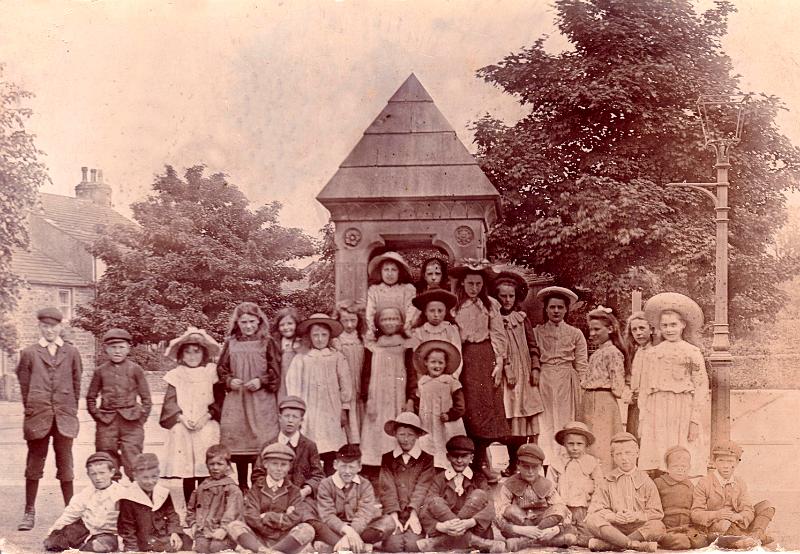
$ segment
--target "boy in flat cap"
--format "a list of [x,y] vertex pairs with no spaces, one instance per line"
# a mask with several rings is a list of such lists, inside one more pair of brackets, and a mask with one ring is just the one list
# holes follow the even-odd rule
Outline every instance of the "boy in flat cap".
[[384,425],[384,433],[395,438],[396,447],[382,456],[378,487],[378,497],[383,509],[383,514],[391,517],[394,524],[394,533],[383,542],[382,549],[387,552],[406,552],[415,550],[417,540],[422,539],[422,526],[418,517],[434,475],[433,455],[421,450],[418,439],[427,433],[422,427],[419,416],[411,412],[401,412],[395,419],[387,421]]
[[648,552],[655,552],[657,548],[657,541],[664,535],[663,512],[658,491],[655,484],[646,473],[638,469],[636,464],[639,452],[638,443],[633,435],[622,431],[611,438],[611,452],[614,468],[611,473],[604,478],[592,498],[585,523],[586,527],[594,537],[589,542],[589,549],[594,550],[614,550],[627,549]]
[[[128,358],[132,341],[131,335],[125,330],[116,328],[108,331],[103,335],[103,345],[109,360],[95,370],[86,396],[87,408],[96,425],[95,443],[97,451],[106,451],[124,466],[125,472],[129,479],[133,480],[133,460],[143,451],[144,437],[144,426],[152,406],[150,391],[142,368]],[[100,406],[96,403],[98,395],[102,396]]]
[[339,449],[333,463],[335,472],[320,483],[317,493],[317,509],[320,521],[312,521],[316,533],[315,550],[325,552],[348,550],[358,553],[368,550],[368,545],[374,545],[391,535],[395,527],[393,520],[388,516],[381,516],[372,484],[365,478],[359,475],[361,468],[361,452],[358,445],[346,444]]
[[710,539],[716,539],[718,545],[724,548],[751,549],[758,545],[772,542],[772,538],[766,534],[766,529],[774,516],[775,510],[767,500],[760,502],[754,506],[748,494],[747,487],[743,479],[733,473],[741,460],[742,448],[734,441],[725,441],[712,448],[712,454],[715,470],[700,479],[695,486],[691,514],[691,520],[707,532]]
[[[288,474],[288,478],[300,489],[301,495],[305,498],[313,499],[320,481],[325,477],[316,444],[300,431],[306,410],[306,403],[298,396],[288,396],[279,402],[279,433],[267,440],[264,446],[275,443],[287,445],[293,450],[295,457]],[[256,461],[252,474],[252,481],[257,487],[267,474],[260,456]],[[315,509],[315,504],[309,501],[309,506]]]
[[303,497],[298,486],[287,478],[290,468],[295,457],[294,451],[288,446],[280,443],[272,443],[263,448],[260,457],[266,470],[266,475],[259,485],[251,487],[245,499],[244,520],[253,532],[246,532],[238,536],[237,541],[243,547],[253,552],[295,554],[300,551],[314,539],[314,529],[304,521],[308,516],[303,506]]
[[456,435],[448,440],[446,444],[448,467],[439,471],[434,477],[423,505],[421,516],[422,525],[429,538],[417,540],[417,549],[422,552],[439,551],[462,550],[473,548],[491,552],[506,552],[505,542],[492,540],[492,522],[495,516],[494,505],[489,498],[487,481],[482,472],[474,473],[470,467],[474,456],[475,446],[472,440],[463,435]]
[[31,530],[35,524],[35,504],[39,482],[42,477],[50,440],[52,436],[57,468],[56,477],[60,482],[64,505],[68,504],[73,494],[73,472],[72,443],[79,430],[78,411],[82,366],[80,355],[75,347],[63,341],[60,335],[62,330],[62,315],[58,309],[50,307],[38,310],[37,315],[40,338],[38,342],[22,350],[16,370],[24,409],[23,431],[27,445],[25,503],[24,515],[17,530]]
[[677,445],[668,449],[663,457],[668,471],[653,480],[658,489],[664,513],[663,522],[666,528],[666,534],[658,541],[659,547],[671,550],[686,550],[705,547],[709,544],[705,535],[696,526],[692,525],[690,516],[694,493],[694,485],[688,476],[691,465],[691,454],[688,449],[682,446]]
[[118,502],[124,492],[123,486],[111,480],[116,470],[116,464],[109,454],[102,452],[96,452],[88,457],[86,464],[87,474],[92,484],[74,495],[61,515],[52,525],[44,542],[45,550],[59,552],[70,549],[92,552],[116,552],[119,548],[117,530]]
[[123,549],[127,552],[174,552],[191,549],[192,541],[188,536],[182,533],[179,517],[172,502],[169,489],[159,485],[160,470],[158,457],[152,453],[142,453],[135,458],[133,466],[134,483],[125,489],[125,495],[119,502],[118,532],[123,541]]
[[517,453],[517,473],[502,484],[495,501],[496,519],[501,532],[506,539],[506,545],[509,551],[516,551],[537,546],[557,546],[568,547],[577,543],[576,534],[565,532],[561,525],[569,516],[569,510],[559,494],[555,484],[542,475],[542,465],[546,454],[535,444],[529,443],[519,447]]

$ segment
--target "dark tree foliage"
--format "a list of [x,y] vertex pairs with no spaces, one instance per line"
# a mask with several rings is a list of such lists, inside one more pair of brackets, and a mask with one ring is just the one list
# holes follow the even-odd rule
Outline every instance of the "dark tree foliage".
[[[552,274],[559,283],[591,289],[591,301],[628,310],[630,290],[640,287],[646,297],[661,290],[684,292],[700,302],[709,318],[713,313],[715,227],[713,206],[705,196],[687,189],[664,187],[665,182],[705,182],[715,180],[713,151],[703,149],[702,131],[695,104],[700,93],[739,93],[739,81],[719,42],[726,32],[728,15],[735,9],[729,1],[717,1],[714,8],[700,14],[685,0],[556,0],[557,26],[573,45],[571,50],[556,54],[546,52],[542,38],[531,46],[477,72],[480,77],[518,98],[531,112],[516,124],[508,125],[488,115],[476,123],[475,134],[481,166],[503,196],[503,217],[489,238],[492,256]],[[774,117],[783,106],[777,97],[755,94],[749,99],[742,142],[732,151],[730,178],[730,310],[732,324],[772,318],[785,299],[777,285],[798,272],[797,257],[774,255],[774,233],[786,221],[785,191],[796,186],[800,152],[778,129]]]
[[131,205],[138,226],[113,228],[95,242],[92,250],[108,267],[99,282],[96,299],[87,306],[79,308],[75,324],[99,336],[110,327],[119,326],[129,330],[137,342],[153,343],[173,338],[189,325],[205,328],[219,339],[224,335],[232,309],[241,301],[257,302],[269,315],[287,303],[281,292],[281,283],[301,278],[300,271],[287,265],[289,261],[315,253],[315,243],[299,229],[281,227],[278,223],[280,204],[275,202],[252,210],[245,195],[222,174],[205,175],[203,166],[189,167],[182,178],[168,165],[163,174],[156,176],[152,194],[145,200]]
[[16,307],[18,294],[23,281],[11,271],[12,250],[27,248],[29,240],[26,215],[35,204],[39,188],[48,178],[45,165],[37,159],[42,152],[34,145],[34,135],[26,131],[25,123],[32,114],[31,110],[23,106],[23,102],[33,95],[11,82],[3,80],[4,65],[0,64],[0,349],[12,354],[17,349],[17,332],[9,317]]

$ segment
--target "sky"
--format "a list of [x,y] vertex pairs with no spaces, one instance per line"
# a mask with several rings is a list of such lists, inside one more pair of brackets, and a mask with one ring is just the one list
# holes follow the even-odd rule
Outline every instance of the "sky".
[[[568,46],[555,27],[551,2],[506,0],[240,1],[0,1],[0,62],[5,64],[4,76],[36,94],[27,104],[35,112],[27,127],[36,135],[52,180],[41,191],[73,196],[82,166],[101,169],[112,188],[115,208],[130,216],[129,203],[146,198],[154,177],[167,163],[180,169],[203,162],[211,172],[224,171],[255,205],[278,199],[283,205],[281,223],[315,233],[328,220],[328,212],[313,200],[397,88],[414,71],[468,148],[474,152],[469,124],[488,111],[511,122],[523,114],[514,99],[478,79],[474,73],[548,34],[547,48],[555,52]],[[781,96],[789,110],[778,119],[784,132],[800,145],[800,40],[792,38],[800,27],[800,0],[738,0],[724,44],[745,89]]]

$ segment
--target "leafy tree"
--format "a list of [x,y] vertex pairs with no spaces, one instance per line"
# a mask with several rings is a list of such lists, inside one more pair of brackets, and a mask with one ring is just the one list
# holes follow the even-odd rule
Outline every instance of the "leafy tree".
[[[646,296],[665,289],[683,292],[699,300],[709,317],[713,314],[715,215],[707,198],[689,189],[664,187],[666,182],[714,180],[714,153],[702,149],[702,132],[695,104],[700,93],[740,93],[738,76],[732,74],[731,62],[720,46],[733,5],[723,0],[702,14],[695,13],[691,2],[683,0],[556,0],[557,25],[573,46],[567,52],[547,53],[543,40],[478,71],[478,76],[518,98],[531,111],[513,126],[487,115],[474,125],[481,166],[503,196],[503,217],[490,236],[489,247],[494,256],[553,275],[560,284],[590,288],[593,302],[625,308],[631,289],[641,288]],[[778,98],[761,94],[750,98],[742,142],[732,152],[730,177],[730,309],[732,322],[741,324],[753,318],[772,318],[785,298],[776,285],[798,272],[797,257],[776,257],[771,246],[775,231],[786,219],[784,191],[795,186],[800,152],[777,128],[774,115],[783,107]]]
[[127,328],[137,341],[152,343],[173,338],[189,325],[205,328],[219,339],[224,335],[232,309],[241,301],[256,301],[269,315],[284,304],[280,286],[285,281],[301,278],[299,270],[286,265],[288,261],[315,253],[315,243],[299,229],[281,227],[277,222],[280,206],[276,201],[252,210],[245,195],[221,173],[206,176],[204,167],[200,165],[187,169],[183,179],[170,165],[154,182],[152,196],[131,206],[138,226],[112,228],[94,243],[93,251],[108,267],[98,284],[96,299],[89,305],[78,309],[77,325],[99,336],[112,325]]
[[26,214],[35,204],[39,187],[48,180],[45,165],[37,160],[42,152],[34,145],[34,136],[25,130],[25,122],[32,114],[31,110],[22,106],[23,101],[33,95],[3,78],[4,65],[0,64],[0,349],[12,354],[17,348],[17,332],[9,318],[16,306],[17,298],[22,281],[11,270],[11,260],[13,249],[27,249],[29,239],[26,220]]

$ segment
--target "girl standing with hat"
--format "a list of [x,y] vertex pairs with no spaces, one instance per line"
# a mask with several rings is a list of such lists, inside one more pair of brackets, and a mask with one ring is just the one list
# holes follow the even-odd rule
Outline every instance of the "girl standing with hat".
[[520,303],[528,296],[528,284],[522,276],[513,272],[505,271],[498,274],[493,283],[494,295],[501,304],[500,312],[508,342],[508,355],[505,361],[503,376],[503,394],[505,413],[511,428],[511,447],[509,473],[514,474],[516,467],[516,449],[526,442],[535,442],[539,431],[538,415],[543,411],[543,403],[538,387],[540,370],[539,351],[532,327],[526,313],[521,309]]
[[493,298],[489,297],[487,291],[494,274],[487,260],[470,260],[452,270],[451,275],[458,280],[456,287],[458,302],[455,308],[455,318],[461,332],[463,368],[460,378],[463,386],[466,408],[464,422],[468,433],[476,443],[475,468],[480,470],[486,460],[486,448],[495,440],[504,441],[510,433],[503,402],[503,392],[500,387],[504,362],[507,355],[508,344],[500,312],[500,304]]
[[330,341],[341,334],[343,329],[342,324],[322,313],[316,313],[300,323],[297,328],[298,334],[308,337],[311,347],[308,351],[295,356],[287,373],[287,391],[289,395],[300,397],[306,404],[304,434],[316,444],[327,475],[333,474],[333,462],[337,450],[348,442],[346,433],[353,404],[353,386],[347,361],[342,353],[330,347]]
[[[460,359],[461,340],[459,331],[451,312],[459,300],[454,294],[443,289],[435,287],[418,295],[412,301],[413,306],[419,311],[419,316],[411,332],[411,336],[415,346],[429,340],[444,340],[450,342],[458,349]],[[460,362],[454,373],[455,378],[460,377],[461,367]]]
[[613,468],[610,446],[610,441],[612,437],[623,430],[618,400],[622,398],[625,387],[625,350],[621,340],[618,320],[614,317],[611,308],[599,306],[587,314],[590,338],[597,348],[589,358],[587,371],[580,376],[583,390],[581,409],[581,419],[592,429],[597,440],[590,451],[601,462],[604,473],[610,473]]
[[161,472],[166,478],[175,477],[182,478],[184,495],[187,504],[196,485],[209,475],[205,460],[206,449],[218,443],[220,434],[219,423],[213,419],[211,410],[214,406],[213,386],[218,380],[216,364],[211,362],[220,352],[219,344],[203,330],[190,326],[183,335],[171,341],[165,355],[178,362],[178,366],[165,374],[162,379],[168,384],[159,422],[162,427],[169,430]]
[[666,470],[663,453],[676,444],[690,450],[692,461],[690,476],[705,475],[708,461],[708,437],[710,422],[709,382],[703,355],[700,349],[697,334],[703,323],[703,311],[691,298],[678,293],[660,293],[649,299],[643,308],[651,325],[657,326],[663,339],[658,345],[643,351],[639,389],[638,405],[640,410],[639,431],[641,437],[639,467],[644,470]]
[[539,422],[540,426],[539,444],[546,455],[545,465],[549,465],[564,449],[554,441],[555,433],[568,423],[575,420],[580,401],[580,387],[578,375],[585,372],[588,366],[588,349],[584,335],[580,330],[566,323],[564,319],[570,308],[578,299],[577,294],[567,288],[556,286],[549,286],[538,291],[537,296],[543,303],[545,323],[537,325],[533,330],[540,353],[541,373],[539,383],[539,389],[545,406]]
[[243,302],[234,309],[229,325],[228,336],[219,359],[217,370],[219,378],[225,385],[227,392],[223,404],[220,425],[221,443],[230,449],[232,461],[236,464],[239,484],[243,490],[247,490],[249,466],[254,463],[262,445],[267,439],[278,432],[277,392],[280,385],[280,353],[276,343],[270,336],[268,320],[262,310],[255,303]]
[[366,319],[368,330],[367,335],[369,339],[374,338],[376,330],[374,321],[378,307],[396,307],[401,311],[403,319],[408,328],[411,324],[416,310],[412,305],[412,300],[416,294],[416,289],[412,283],[409,265],[398,252],[387,252],[373,258],[368,264],[368,273],[370,285],[367,292]]

